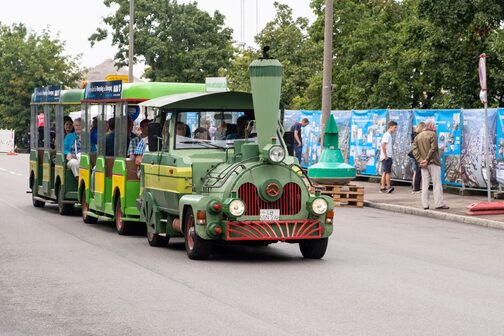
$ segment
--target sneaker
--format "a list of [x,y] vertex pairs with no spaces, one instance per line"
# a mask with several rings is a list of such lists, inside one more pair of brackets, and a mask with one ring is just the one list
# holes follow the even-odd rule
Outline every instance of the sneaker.
[[387,192],[387,188],[380,188],[379,192],[382,193],[386,193]]
[[395,189],[394,187],[389,187],[391,188],[386,189],[387,194],[388,193],[392,193]]
[[449,209],[449,206],[446,205],[442,205],[444,206],[437,207],[434,209],[443,210]]
[[416,195],[421,194],[421,190],[417,191],[413,191],[410,193]]

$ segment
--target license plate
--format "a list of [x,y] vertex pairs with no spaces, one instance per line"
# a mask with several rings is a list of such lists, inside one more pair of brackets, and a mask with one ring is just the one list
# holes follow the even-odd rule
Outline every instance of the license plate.
[[278,209],[260,209],[260,220],[262,221],[266,221],[279,220],[280,212],[280,210]]

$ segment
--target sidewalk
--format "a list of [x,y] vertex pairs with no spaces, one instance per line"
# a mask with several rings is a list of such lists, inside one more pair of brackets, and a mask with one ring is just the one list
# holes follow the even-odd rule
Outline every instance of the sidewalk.
[[[411,194],[411,187],[406,185],[399,185],[392,183],[395,189],[393,193],[389,194],[383,194],[379,192],[379,183],[364,181],[352,181],[351,183],[356,185],[365,187],[364,196],[366,206],[396,212],[428,217],[493,228],[504,229],[504,215],[496,215],[472,216],[466,215],[468,205],[478,202],[487,202],[487,195],[478,195],[464,196],[444,191],[444,197],[445,203],[451,208],[447,210],[436,210],[432,209],[433,196],[431,190],[430,193],[431,210],[423,210],[421,203],[421,194]],[[492,200],[492,202],[504,201],[504,200]]]

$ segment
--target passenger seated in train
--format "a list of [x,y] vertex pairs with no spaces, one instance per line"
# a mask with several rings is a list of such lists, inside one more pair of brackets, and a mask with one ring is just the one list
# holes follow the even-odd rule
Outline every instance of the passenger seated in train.
[[209,131],[204,127],[199,127],[194,131],[193,136],[194,139],[203,140],[210,140],[210,138]]
[[246,136],[246,131],[248,124],[249,118],[245,115],[241,115],[237,120],[236,129],[236,133],[228,134],[226,138],[226,140],[244,139]]
[[81,154],[81,118],[77,118],[73,124],[74,128],[74,132],[67,134],[64,139],[64,154],[67,161],[67,166],[72,172],[77,179],[79,175],[79,166]]
[[115,118],[110,118],[107,123],[108,124],[109,132],[106,136],[105,147],[105,155],[108,156],[114,156],[114,136],[115,122]]

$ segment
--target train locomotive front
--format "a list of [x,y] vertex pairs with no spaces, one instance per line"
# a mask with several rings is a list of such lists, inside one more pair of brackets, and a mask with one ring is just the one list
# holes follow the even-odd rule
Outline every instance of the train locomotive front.
[[[279,109],[282,66],[277,60],[265,58],[254,61],[249,68],[253,94],[226,92],[187,95],[158,101],[142,103],[147,106],[170,109],[174,123],[164,122],[165,126],[158,126],[158,135],[149,133],[149,144],[157,139],[168,138],[167,145],[145,154],[142,163],[143,192],[138,204],[142,218],[147,226],[147,239],[152,246],[166,245],[170,237],[184,236],[187,254],[192,259],[208,259],[215,243],[266,244],[277,242],[299,243],[302,255],[306,258],[322,258],[326,251],[329,237],[333,230],[333,200],[317,193],[311,195],[307,186],[308,178],[303,173],[296,158],[288,155],[284,141]],[[181,116],[188,111],[210,111],[220,110],[222,115],[235,111],[248,99],[254,118],[256,137],[236,140],[229,146],[215,144],[210,141],[185,138],[187,146],[194,144],[202,147],[199,151],[177,148],[177,126]],[[160,128],[166,129],[161,135]],[[240,100],[241,104],[232,102]]]

